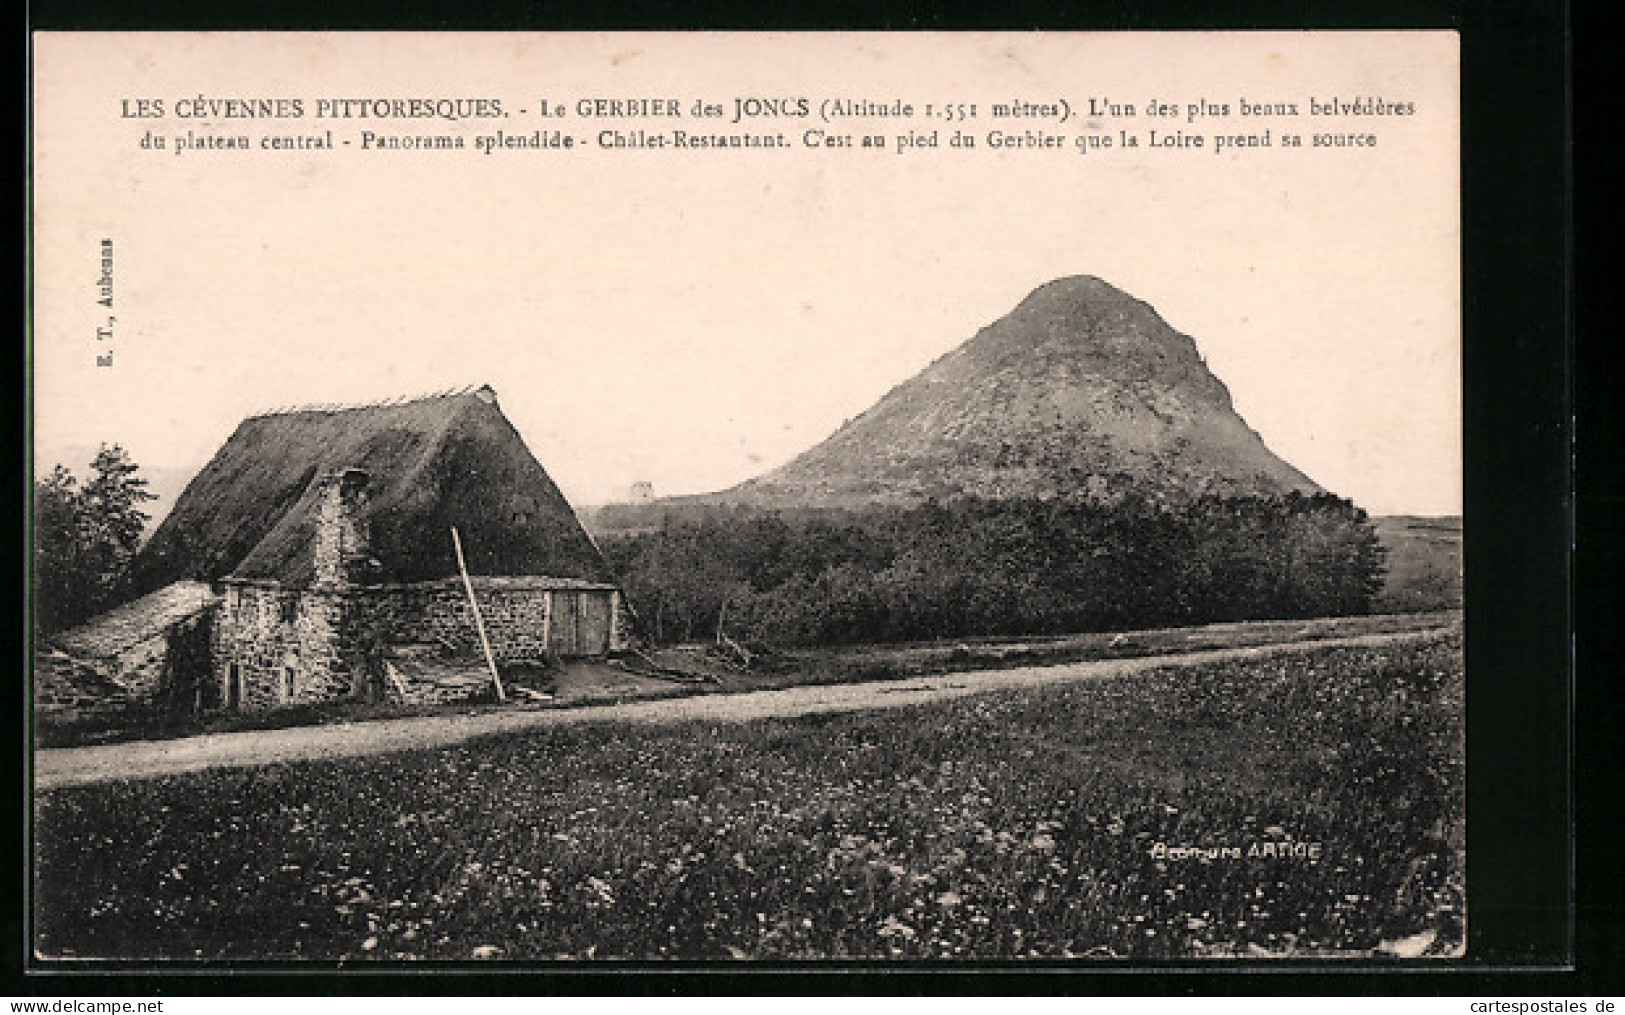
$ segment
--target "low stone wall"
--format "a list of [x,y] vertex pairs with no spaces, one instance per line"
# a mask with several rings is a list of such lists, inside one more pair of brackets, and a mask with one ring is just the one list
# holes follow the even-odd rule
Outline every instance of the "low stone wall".
[[397,692],[397,697],[404,703],[413,705],[436,704],[452,704],[494,698],[494,688],[488,675],[462,675],[437,679],[423,679],[403,678],[404,692]]
[[57,719],[105,718],[134,710],[188,712],[202,704],[198,684],[211,680],[209,655],[212,613],[204,611],[179,620],[127,644],[113,655],[93,656],[74,651],[66,651],[53,640],[41,645],[34,661],[33,675],[36,716]]
[[69,723],[108,718],[128,711],[134,703],[124,689],[107,677],[97,666],[45,648],[36,654],[33,670],[33,696],[36,720],[52,723]]
[[[460,579],[419,584],[290,590],[249,583],[229,583],[214,628],[214,669],[222,705],[246,709],[270,708],[300,702],[326,701],[384,690],[375,663],[384,646],[405,642],[437,642],[456,652],[483,655],[473,613]],[[536,662],[550,655],[599,655],[625,649],[626,611],[619,592],[609,587],[519,578],[474,578],[474,587],[493,657],[500,663]],[[422,692],[457,696],[460,690]]]
[[[616,640],[624,627],[624,609],[619,592],[609,588],[528,586],[517,579],[474,578],[475,593],[492,653],[499,663],[538,661],[551,652],[566,655],[601,655],[626,648]],[[460,581],[366,588],[351,590],[350,623],[355,637],[385,642],[437,640],[459,651],[481,652],[473,611]],[[580,618],[566,631],[565,617]]]

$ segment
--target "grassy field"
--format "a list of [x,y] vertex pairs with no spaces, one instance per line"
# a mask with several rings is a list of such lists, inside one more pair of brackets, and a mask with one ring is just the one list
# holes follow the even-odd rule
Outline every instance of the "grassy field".
[[1460,610],[1288,620],[1247,621],[1186,627],[1028,637],[1013,637],[790,650],[763,661],[752,673],[740,674],[717,670],[722,690],[733,690],[902,678],[920,675],[1162,655],[1446,628],[1460,623]]
[[1373,603],[1373,609],[1386,612],[1450,609],[1462,607],[1464,594],[1462,519],[1456,516],[1433,517],[1386,516],[1373,519],[1379,539],[1385,551],[1385,576],[1383,585]]
[[1001,692],[899,710],[715,726],[594,724],[431,751],[53,791],[36,803],[35,945],[44,956],[355,959],[1184,957],[1454,950],[1462,940],[1462,683],[1460,635],[1446,632],[1378,649],[1339,648],[1061,687]]

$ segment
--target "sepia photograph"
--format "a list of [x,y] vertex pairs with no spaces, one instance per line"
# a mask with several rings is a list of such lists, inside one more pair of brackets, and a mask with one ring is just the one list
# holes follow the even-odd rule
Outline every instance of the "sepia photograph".
[[35,33],[33,90],[28,942],[34,967],[526,968],[935,962],[1089,968],[1353,961],[1409,969],[1468,956],[1459,36],[1444,31],[619,33]]

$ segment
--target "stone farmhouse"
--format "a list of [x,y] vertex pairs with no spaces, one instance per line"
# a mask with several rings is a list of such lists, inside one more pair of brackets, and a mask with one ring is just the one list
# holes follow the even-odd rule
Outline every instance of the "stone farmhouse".
[[629,612],[599,550],[486,387],[358,407],[299,408],[247,418],[190,484],[132,565],[133,582],[148,594],[53,640],[36,655],[36,706],[44,711],[77,709],[115,690],[132,702],[184,699],[188,707],[252,710],[339,699],[456,700],[491,686],[481,633],[497,666],[620,653],[630,647]]

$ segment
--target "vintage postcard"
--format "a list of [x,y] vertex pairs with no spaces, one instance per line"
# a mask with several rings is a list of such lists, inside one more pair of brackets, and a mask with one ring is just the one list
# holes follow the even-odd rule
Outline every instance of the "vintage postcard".
[[32,115],[32,767],[30,945],[35,964],[422,963],[956,961],[1091,965],[1327,959],[1422,963],[1465,955],[1459,45],[1455,32],[1184,33],[35,33]]

